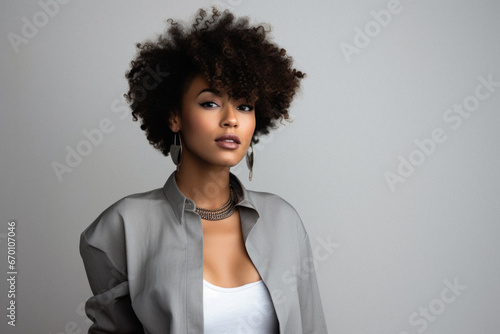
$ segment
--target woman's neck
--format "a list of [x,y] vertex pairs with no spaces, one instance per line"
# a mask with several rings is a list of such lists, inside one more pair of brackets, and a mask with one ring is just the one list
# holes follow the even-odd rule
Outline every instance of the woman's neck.
[[186,197],[191,199],[195,202],[196,206],[206,209],[217,209],[226,203],[229,197],[229,167],[224,167],[204,166],[188,164],[181,164],[175,176],[177,185],[179,189]]

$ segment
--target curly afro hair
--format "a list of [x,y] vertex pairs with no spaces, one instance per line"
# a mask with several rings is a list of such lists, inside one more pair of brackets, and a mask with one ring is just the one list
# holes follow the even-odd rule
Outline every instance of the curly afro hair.
[[214,7],[210,15],[203,9],[199,10],[193,23],[188,27],[169,19],[169,26],[164,34],[158,36],[156,40],[137,44],[137,54],[126,75],[129,85],[129,91],[125,96],[132,109],[133,121],[142,120],[141,129],[145,131],[150,144],[167,156],[175,134],[169,129],[169,118],[171,114],[182,110],[182,97],[195,75],[203,75],[213,89],[227,94],[230,98],[237,99],[243,98],[255,106],[256,126],[252,141],[257,144],[259,135],[265,135],[276,126],[276,121],[290,118],[288,109],[296,92],[300,86],[300,80],[306,75],[292,67],[292,59],[284,49],[269,41],[268,31],[263,25],[251,26],[247,17],[237,19],[228,11],[221,12]]

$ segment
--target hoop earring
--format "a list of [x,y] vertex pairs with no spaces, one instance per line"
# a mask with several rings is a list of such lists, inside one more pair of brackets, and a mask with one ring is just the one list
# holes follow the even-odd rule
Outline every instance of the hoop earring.
[[[174,144],[171,145],[169,153],[173,162],[177,167],[177,170],[179,167],[181,162],[182,150],[181,138],[178,132],[177,132],[175,133],[174,134]],[[179,144],[177,144],[177,137],[179,137]]]
[[[253,176],[253,172],[254,156],[253,142],[251,142],[249,151],[246,154],[246,163],[249,170],[249,181],[251,181]],[[251,153],[250,151],[251,148]]]

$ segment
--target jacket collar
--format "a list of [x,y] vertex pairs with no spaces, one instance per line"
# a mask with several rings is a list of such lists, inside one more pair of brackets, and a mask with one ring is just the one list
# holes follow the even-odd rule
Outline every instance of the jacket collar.
[[[195,212],[196,207],[194,201],[184,196],[177,186],[175,178],[175,170],[170,176],[163,187],[163,191],[175,214],[180,224],[183,222],[183,216],[185,211],[191,211]],[[251,210],[242,209],[246,212],[253,211],[252,215],[256,215],[254,222],[258,219],[259,215],[254,202],[251,197],[249,192],[234,174],[230,173],[230,183],[236,192],[238,199],[236,206],[249,209]]]

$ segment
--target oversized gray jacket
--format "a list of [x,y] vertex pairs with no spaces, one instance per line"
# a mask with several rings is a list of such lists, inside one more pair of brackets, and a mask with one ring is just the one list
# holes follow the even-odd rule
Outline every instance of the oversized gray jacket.
[[[183,195],[178,188],[173,173],[162,188],[125,197],[109,207],[81,234],[80,250],[93,294],[86,304],[86,314],[94,322],[88,333],[116,333],[203,334],[203,237],[201,219],[196,213],[194,202]],[[239,196],[237,207],[240,213],[243,236],[247,252],[270,293],[279,323],[280,333],[289,334],[323,334],[327,331],[314,268],[314,263],[308,236],[298,215],[292,206],[276,195],[246,190],[237,178],[231,174],[230,181]]]

